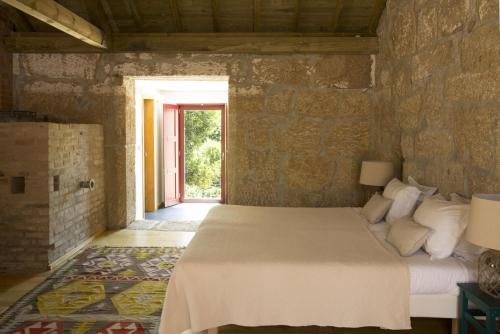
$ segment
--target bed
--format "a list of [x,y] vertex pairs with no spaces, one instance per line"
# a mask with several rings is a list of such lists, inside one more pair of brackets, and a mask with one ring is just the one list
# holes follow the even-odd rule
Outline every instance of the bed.
[[230,324],[246,326],[266,326],[271,325],[357,327],[372,326],[391,329],[407,329],[411,327],[410,317],[428,317],[457,318],[457,295],[456,282],[474,281],[474,265],[454,258],[433,261],[422,251],[409,258],[402,258],[384,241],[388,224],[369,225],[356,208],[271,208],[224,205],[211,210],[177,265],[169,284],[160,327],[161,334],[180,334],[187,330],[200,331]]

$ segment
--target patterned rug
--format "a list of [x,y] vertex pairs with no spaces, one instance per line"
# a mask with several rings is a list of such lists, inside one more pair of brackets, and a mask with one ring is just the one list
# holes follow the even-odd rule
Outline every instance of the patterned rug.
[[168,281],[175,265],[182,253],[183,248],[119,247],[94,247],[85,250],[67,263],[36,288],[27,294],[0,316],[0,333],[31,334],[53,334],[64,333],[79,334],[90,333],[115,334],[157,333],[164,299]]
[[171,220],[138,220],[133,222],[126,228],[134,230],[151,230],[164,231],[187,232],[197,232],[198,228],[202,221],[202,219],[198,220]]

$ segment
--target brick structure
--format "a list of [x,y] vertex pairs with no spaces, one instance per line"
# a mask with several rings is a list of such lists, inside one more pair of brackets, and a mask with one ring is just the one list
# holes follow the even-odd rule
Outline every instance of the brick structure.
[[[0,241],[0,272],[38,272],[47,270],[48,266],[67,252],[105,228],[104,158],[102,126],[95,125],[37,123],[0,123],[0,212],[0,228],[3,236]],[[78,182],[92,178],[96,181],[96,189],[92,192],[87,189],[80,189]]]
[[8,110],[12,108],[12,54],[8,52],[5,48],[4,41],[5,37],[10,33],[11,28],[6,18],[6,15],[0,7],[0,110]]

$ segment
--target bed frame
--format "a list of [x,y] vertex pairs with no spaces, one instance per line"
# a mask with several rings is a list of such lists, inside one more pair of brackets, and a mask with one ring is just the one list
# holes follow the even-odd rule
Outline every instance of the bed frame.
[[[441,318],[451,319],[452,323],[451,334],[459,334],[458,321],[458,296],[445,294],[440,294],[438,295],[412,295],[410,298],[410,311],[411,317]],[[213,328],[206,330],[207,334],[218,334],[218,328]]]

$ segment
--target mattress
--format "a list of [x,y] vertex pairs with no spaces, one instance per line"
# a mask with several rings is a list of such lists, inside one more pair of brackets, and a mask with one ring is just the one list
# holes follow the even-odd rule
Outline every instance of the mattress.
[[[450,257],[440,260],[432,260],[426,252],[421,249],[415,254],[409,257],[404,258],[409,267],[411,279],[410,289],[411,295],[420,295],[444,294],[459,295],[459,290],[456,283],[467,282],[473,282],[477,281],[477,263],[468,261],[454,257]],[[368,224],[369,228],[375,236],[385,247],[393,252],[397,253],[396,249],[385,241],[388,232],[389,224],[385,222],[377,224]]]

